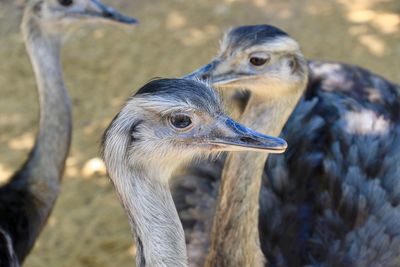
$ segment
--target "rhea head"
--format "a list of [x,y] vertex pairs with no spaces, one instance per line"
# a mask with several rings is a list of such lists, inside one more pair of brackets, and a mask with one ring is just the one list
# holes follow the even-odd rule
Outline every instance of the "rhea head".
[[301,51],[298,43],[285,32],[273,26],[267,25],[253,25],[249,26],[241,26],[232,29],[225,34],[220,46],[220,51],[217,57],[208,64],[185,77],[186,78],[197,78],[207,80],[215,86],[222,89],[246,89],[258,95],[273,99],[288,96],[303,90],[308,78],[308,70],[307,63]]
[[279,138],[267,136],[256,132],[236,122],[224,114],[223,107],[219,95],[205,83],[187,79],[158,79],[150,82],[141,88],[135,95],[130,98],[122,109],[112,122],[105,133],[103,141],[103,149],[105,161],[110,172],[117,172],[120,164],[136,167],[143,166],[152,166],[156,168],[166,167],[172,169],[199,156],[206,155],[211,152],[251,150],[278,153],[284,152],[287,146],[285,141]]
[[73,25],[77,25],[78,22],[113,22],[123,24],[136,24],[137,20],[124,15],[120,13],[116,10],[104,4],[99,0],[30,0],[27,4],[24,17],[23,26],[24,31],[28,30],[24,35],[41,35],[57,37],[65,33],[66,29]]

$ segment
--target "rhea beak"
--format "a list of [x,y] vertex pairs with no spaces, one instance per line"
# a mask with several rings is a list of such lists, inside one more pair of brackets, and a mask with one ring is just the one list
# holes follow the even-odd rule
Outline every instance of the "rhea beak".
[[256,132],[249,128],[227,117],[222,117],[222,121],[218,123],[218,124],[209,137],[206,143],[213,145],[215,150],[222,151],[254,151],[274,153],[282,153],[286,151],[287,147],[286,141],[278,137],[273,137]]
[[210,63],[183,77],[185,79],[197,79],[208,82],[217,87],[228,87],[236,81],[251,78],[249,75],[245,74],[240,75],[232,71],[222,73],[218,73],[218,66],[222,63],[217,58]]
[[91,5],[90,5],[86,11],[86,15],[96,17],[113,21],[119,23],[131,25],[139,23],[137,22],[139,21],[135,19],[127,16],[119,12],[113,8],[108,6],[104,4],[99,0],[90,0]]

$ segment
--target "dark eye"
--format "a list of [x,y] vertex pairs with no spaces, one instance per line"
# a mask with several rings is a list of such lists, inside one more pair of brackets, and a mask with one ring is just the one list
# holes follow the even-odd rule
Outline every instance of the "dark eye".
[[297,63],[295,58],[291,58],[289,61],[289,66],[293,73],[295,71],[297,67]]
[[73,4],[73,0],[59,0],[59,3],[63,6],[68,7],[66,6],[71,6]]
[[189,116],[182,114],[177,114],[179,115],[175,115],[171,116],[169,120],[171,125],[175,128],[180,129],[184,129],[189,127],[192,123],[191,119]]
[[251,57],[250,59],[250,63],[255,66],[261,66],[265,64],[268,60],[267,58],[255,57]]

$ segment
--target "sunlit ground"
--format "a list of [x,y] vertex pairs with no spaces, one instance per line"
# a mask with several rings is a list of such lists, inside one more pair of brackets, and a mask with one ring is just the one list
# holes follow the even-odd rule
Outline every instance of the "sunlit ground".
[[[98,158],[100,137],[107,124],[127,97],[146,81],[156,76],[180,76],[207,62],[216,53],[223,30],[235,25],[267,23],[281,27],[300,41],[307,58],[340,61],[363,66],[396,82],[400,82],[400,2],[396,0],[241,0],[213,0],[192,1],[176,0],[123,0],[108,0],[116,6],[140,19],[141,23],[137,28],[118,28],[111,26],[102,28],[90,27],[74,32],[66,43],[63,55],[66,82],[72,99],[74,111],[74,134],[71,152],[67,164],[61,195],[47,226],[25,266],[29,267],[132,266],[134,251],[126,218],[104,173],[104,168]],[[20,14],[18,3],[24,1],[0,0],[0,136],[0,181],[4,181],[23,161],[33,143],[36,131],[38,106],[34,78],[18,29]]]

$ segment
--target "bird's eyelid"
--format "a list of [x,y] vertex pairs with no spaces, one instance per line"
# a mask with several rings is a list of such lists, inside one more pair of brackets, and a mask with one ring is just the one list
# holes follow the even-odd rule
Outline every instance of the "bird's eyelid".
[[249,58],[254,57],[258,57],[262,58],[267,59],[271,58],[271,53],[264,51],[254,50],[256,51],[249,52],[248,55],[249,53]]
[[[134,108],[139,107],[148,111],[156,112],[161,114],[162,116],[170,114],[176,112],[186,112],[188,113],[197,111],[197,109],[193,107],[193,104],[189,103],[184,103],[180,102],[177,106],[177,102],[173,100],[157,99],[157,101],[153,100],[152,101],[148,101],[147,97],[135,97],[133,102],[131,100],[131,104]],[[154,95],[153,98],[155,99]]]
[[175,115],[180,114],[184,115],[191,116],[191,114],[195,113],[198,111],[196,109],[192,108],[172,107],[168,107],[170,108],[159,109],[155,110],[158,112],[164,117],[172,116]]
[[164,112],[160,112],[160,114],[163,120],[167,120],[172,117],[180,115],[189,116],[189,117],[191,116],[190,113],[182,111],[183,110],[176,109],[178,110],[174,111],[168,110]]

